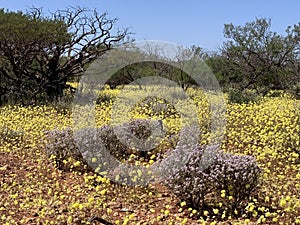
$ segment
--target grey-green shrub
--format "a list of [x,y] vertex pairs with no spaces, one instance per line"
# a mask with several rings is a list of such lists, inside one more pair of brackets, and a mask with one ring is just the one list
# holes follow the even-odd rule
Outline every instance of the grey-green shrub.
[[[85,161],[93,158],[97,158],[97,164],[101,166],[102,170],[106,170],[109,166],[112,167],[116,160],[120,161],[127,160],[133,152],[139,157],[144,157],[148,156],[146,151],[133,150],[130,140],[129,133],[133,134],[138,139],[146,139],[152,134],[148,127],[150,121],[139,119],[124,123],[120,126],[124,132],[121,132],[122,137],[117,137],[114,130],[119,128],[111,125],[106,125],[99,128],[85,128],[78,130],[75,132],[69,127],[63,130],[51,130],[46,133],[46,143],[45,152],[49,157],[52,155],[58,168],[63,169],[69,169],[70,165],[66,163],[70,158],[74,160],[79,161],[84,165],[90,165],[93,167],[97,167],[94,163]],[[122,143],[119,138],[122,138],[128,140],[128,146],[127,143]]]
[[[200,209],[206,204],[206,198],[204,198],[210,194],[220,195],[219,194],[222,190],[233,197],[233,201],[230,203],[232,207],[237,207],[243,200],[247,200],[257,187],[260,179],[261,170],[256,162],[254,157],[243,155],[236,155],[225,153],[219,150],[217,146],[208,146],[205,150],[204,147],[198,146],[191,154],[189,161],[169,178],[164,180],[164,184],[168,187],[182,200],[187,202],[189,206]],[[214,154],[209,155],[209,159],[202,160],[204,156],[205,151],[210,151]]]
[[72,159],[74,161],[79,161],[84,164],[85,164],[85,162],[79,149],[74,139],[73,132],[72,128],[67,127],[69,128],[67,128],[63,130],[59,130],[57,129],[49,131],[46,132],[46,139],[45,151],[48,157],[51,157],[55,162],[56,166],[60,169],[65,170],[69,170],[71,166],[68,162],[69,159]]

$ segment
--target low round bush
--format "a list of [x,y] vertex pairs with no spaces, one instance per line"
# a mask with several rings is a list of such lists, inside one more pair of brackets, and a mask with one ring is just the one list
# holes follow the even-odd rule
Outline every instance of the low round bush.
[[57,130],[57,129],[49,131],[46,132],[46,136],[47,138],[45,147],[45,151],[48,157],[52,159],[54,162],[57,168],[63,170],[69,170],[73,167],[73,163],[78,161],[79,162],[80,162],[82,166],[86,164],[78,147],[74,139],[73,132],[72,128],[67,127],[69,128],[67,128],[63,130]]
[[[101,166],[102,170],[106,170],[109,165],[115,164],[117,160],[121,162],[129,159],[132,154],[135,154],[137,158],[144,158],[142,159],[151,158],[147,151],[139,151],[139,149],[133,147],[134,145],[134,140],[139,140],[143,143],[151,140],[150,120],[137,119],[132,121],[124,123],[119,126],[106,125],[99,128],[86,128],[80,129],[75,132],[69,127],[63,130],[51,130],[46,133],[47,138],[45,150],[47,155],[55,160],[57,167],[65,170],[70,168],[69,161],[78,161],[83,165],[92,164],[94,168],[96,163],[86,162],[86,159],[90,159],[97,158],[97,165]],[[151,153],[158,151],[159,147],[155,147]],[[118,134],[122,136],[116,136],[116,130],[119,130]],[[157,122],[158,124],[162,126],[162,122]],[[126,140],[126,144],[123,140]]]
[[236,155],[225,153],[219,150],[217,146],[207,146],[206,148],[202,146],[198,146],[192,153],[191,151],[191,156],[187,164],[179,169],[173,176],[164,180],[165,185],[171,189],[181,200],[187,202],[188,205],[196,209],[202,209],[206,204],[206,196],[218,196],[222,193],[232,197],[230,205],[235,208],[244,200],[247,200],[257,187],[260,179],[261,170],[256,162],[254,157],[245,155]]

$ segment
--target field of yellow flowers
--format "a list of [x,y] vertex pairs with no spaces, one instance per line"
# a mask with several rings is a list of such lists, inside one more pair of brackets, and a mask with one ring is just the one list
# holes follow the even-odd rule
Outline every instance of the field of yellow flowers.
[[[259,165],[263,170],[261,182],[257,191],[251,198],[241,217],[236,218],[234,213],[222,216],[222,221],[217,221],[218,215],[223,213],[216,209],[210,212],[204,210],[199,218],[197,210],[188,207],[184,201],[179,201],[170,191],[160,184],[152,184],[146,187],[129,187],[116,184],[103,177],[91,172],[84,172],[76,169],[80,163],[71,161],[73,170],[67,172],[56,169],[44,152],[45,146],[45,135],[47,131],[72,127],[72,113],[67,109],[63,110],[53,106],[39,106],[33,107],[7,106],[0,108],[0,224],[140,224],[300,224],[300,101],[286,94],[282,94],[278,97],[266,96],[255,102],[247,104],[236,104],[228,103],[226,107],[226,130],[222,145],[223,150],[230,153],[251,155],[255,157]],[[118,94],[118,90],[106,90],[102,95],[108,99],[97,106],[97,122],[99,126],[109,123],[113,97]],[[196,91],[192,91],[195,104],[203,109],[198,111],[199,120],[206,121],[208,113],[205,109],[203,99],[197,95]],[[178,130],[174,121],[179,118],[174,118],[164,121],[169,129]],[[224,198],[229,198],[225,193],[219,193]]]

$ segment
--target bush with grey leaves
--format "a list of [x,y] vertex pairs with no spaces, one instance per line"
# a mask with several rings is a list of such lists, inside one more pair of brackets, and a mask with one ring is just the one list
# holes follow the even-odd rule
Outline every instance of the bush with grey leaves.
[[[87,167],[87,165],[92,166],[94,169],[101,166],[101,170],[105,170],[109,167],[111,167],[118,161],[128,160],[131,154],[135,154],[139,158],[146,158],[149,156],[146,151],[140,151],[133,147],[136,143],[134,142],[144,143],[151,142],[151,128],[153,127],[148,120],[138,119],[126,122],[118,126],[106,125],[99,128],[84,128],[77,130],[73,130],[72,128],[68,127],[62,130],[53,130],[46,132],[46,144],[45,151],[48,157],[52,158],[59,169],[68,170],[73,166],[68,162],[78,161]],[[158,122],[154,122],[154,126],[160,123]],[[125,142],[121,140],[127,140]],[[96,163],[91,161],[96,161]]]
[[[176,194],[182,201],[186,201],[188,205],[196,209],[200,209],[207,206],[207,198],[214,196],[220,196],[220,193],[226,193],[226,197],[228,205],[234,210],[240,207],[243,201],[247,201],[258,186],[262,171],[256,162],[254,157],[245,155],[236,155],[223,152],[219,150],[217,146],[198,146],[190,153],[190,157],[187,163],[178,170],[174,172],[173,176],[164,180],[164,184]],[[227,198],[230,196],[230,202]]]

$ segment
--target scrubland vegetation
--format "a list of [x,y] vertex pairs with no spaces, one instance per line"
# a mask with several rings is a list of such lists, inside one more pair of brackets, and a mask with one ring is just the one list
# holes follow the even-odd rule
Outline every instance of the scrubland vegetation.
[[[220,167],[214,166],[209,168],[215,175],[220,174],[213,180],[209,180],[209,172],[204,170],[192,175],[193,160],[190,161],[190,166],[177,173],[177,186],[170,182],[153,183],[146,186],[128,186],[113,182],[98,173],[88,169],[80,159],[72,156],[72,148],[68,148],[66,131],[64,141],[52,140],[52,144],[64,147],[65,151],[71,151],[69,155],[47,155],[45,148],[47,144],[47,132],[57,130],[62,132],[73,124],[70,110],[51,106],[24,107],[20,106],[5,106],[1,108],[0,121],[1,187],[0,214],[1,224],[99,224],[101,219],[116,224],[277,224],[300,224],[300,191],[299,136],[299,112],[300,102],[289,95],[281,93],[275,98],[271,94],[249,104],[228,103],[226,111],[227,125],[221,148],[224,154],[230,157],[217,162],[221,162]],[[156,149],[142,156],[137,152],[124,152],[118,158],[125,163],[132,163],[137,165],[150,166],[158,159],[158,156],[175,147],[170,138],[166,138]],[[107,101],[102,101],[96,108],[97,126],[102,127],[110,124],[110,113],[114,97],[118,95],[119,90],[105,90],[99,96],[106,96]],[[207,103],[199,91],[191,90],[193,100],[198,109],[199,121],[204,130],[199,148],[209,142],[209,131],[201,121],[207,121]],[[175,114],[163,120],[163,124],[168,130],[167,135],[175,135],[179,128],[178,118]],[[132,112],[132,118],[147,118],[151,113],[151,107],[145,105],[137,106]],[[224,170],[229,174],[233,171],[237,176],[224,176]],[[242,172],[246,174],[243,181],[238,175]],[[190,180],[196,178],[198,174],[198,179],[195,184]],[[201,201],[196,201],[197,197],[202,197]],[[222,169],[226,162],[229,166]],[[152,105],[158,99],[152,99]],[[58,168],[59,159],[62,166]],[[157,119],[162,115],[156,115]],[[184,176],[190,173],[190,177]]]
[[[120,50],[117,55],[125,62],[130,58],[128,65],[118,69],[109,79],[99,85],[92,81],[84,83],[82,78],[94,62],[106,54],[122,47],[135,46],[128,29],[115,29],[117,19],[108,19],[108,14],[81,8],[69,8],[46,14],[39,8],[32,8],[25,13],[0,10],[0,224],[154,224],[300,224],[300,102],[299,98],[300,44],[300,24],[290,25],[282,35],[270,30],[271,20],[259,18],[242,26],[230,24],[223,26],[226,40],[217,52],[205,52],[199,45],[186,49],[178,47],[175,59],[171,59],[155,48],[145,51],[135,48],[128,56],[128,51]],[[141,95],[142,85],[135,81],[147,77],[152,80],[154,75],[164,81],[171,80],[181,92],[165,99],[158,88],[149,96]],[[76,90],[86,87],[79,82],[103,89],[92,88],[82,101],[76,104]],[[92,71],[100,68],[105,76],[98,79],[102,81],[119,58],[110,58],[105,68],[93,67]],[[133,144],[135,140],[144,150],[149,143],[157,141],[157,145],[147,151],[142,151]],[[88,102],[95,91],[99,91],[94,102]],[[95,118],[95,124],[88,124],[90,118]],[[99,139],[105,151],[98,149]],[[154,128],[159,131],[155,137],[152,132]],[[206,73],[211,74],[215,81],[209,78]],[[219,84],[224,93],[218,92]],[[197,67],[198,63],[206,67]],[[200,124],[195,130],[194,124]]]

